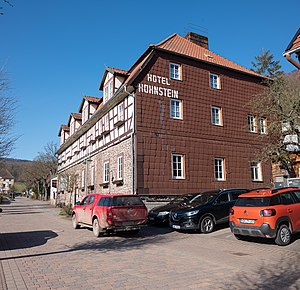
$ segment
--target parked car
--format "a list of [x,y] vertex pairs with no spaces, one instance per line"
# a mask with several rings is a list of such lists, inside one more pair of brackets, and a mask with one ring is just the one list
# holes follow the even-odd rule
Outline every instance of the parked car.
[[230,227],[233,234],[239,239],[246,237],[258,237],[275,239],[275,244],[282,246],[288,245],[291,241],[291,235],[300,230],[300,188],[278,188],[280,189],[257,190],[241,195],[233,207],[230,212]]
[[228,222],[229,218],[229,213],[230,209],[234,204],[240,194],[250,191],[246,189],[228,189],[226,190],[215,190],[204,192],[198,195],[187,204],[183,206],[181,204],[176,208],[171,210],[170,215],[170,225],[173,229],[180,230],[199,230],[203,233],[209,233],[213,231],[216,224]]
[[114,231],[127,231],[135,234],[139,232],[141,226],[147,223],[147,208],[139,197],[135,195],[128,195],[112,194],[108,195],[96,194],[89,194],[78,204],[75,205],[72,213],[72,222],[75,229],[79,228],[81,225],[91,227],[93,228],[93,232],[96,237],[105,232]]
[[168,203],[164,205],[155,207],[151,209],[148,213],[148,221],[151,223],[163,225],[168,225],[169,223],[169,214],[172,209],[176,208],[180,204],[185,204],[187,203],[198,195],[200,194],[198,193],[194,193],[196,194],[190,194],[179,196],[175,198]]

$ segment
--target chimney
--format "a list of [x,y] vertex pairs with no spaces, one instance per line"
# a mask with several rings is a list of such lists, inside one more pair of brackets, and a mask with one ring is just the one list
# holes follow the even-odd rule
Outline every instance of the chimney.
[[203,36],[193,32],[188,32],[185,37],[185,38],[193,43],[205,48],[208,49],[208,38],[205,36]]

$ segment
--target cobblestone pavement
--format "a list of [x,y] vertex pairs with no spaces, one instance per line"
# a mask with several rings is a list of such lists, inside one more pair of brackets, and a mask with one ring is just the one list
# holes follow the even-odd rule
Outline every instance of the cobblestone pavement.
[[4,211],[0,214],[0,288],[6,289],[117,289],[300,289],[300,278],[299,274],[300,266],[300,236],[296,236],[295,242],[286,247],[278,247],[270,241],[249,242],[236,240],[227,228],[221,228],[209,235],[190,233],[183,233],[172,231],[167,228],[146,226],[136,237],[113,235],[95,238],[91,230],[85,229],[73,230],[70,219],[59,216],[59,209],[51,207],[47,202],[35,201],[24,198],[17,198],[13,203],[1,205]]

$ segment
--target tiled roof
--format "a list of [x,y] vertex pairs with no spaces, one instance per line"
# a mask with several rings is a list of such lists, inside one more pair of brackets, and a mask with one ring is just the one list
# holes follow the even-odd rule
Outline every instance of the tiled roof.
[[95,97],[89,96],[85,96],[84,98],[89,101],[89,102],[94,103],[100,104],[102,102],[102,98]]
[[126,75],[129,73],[125,70],[124,70],[116,68],[108,67],[108,68],[118,74]]
[[0,177],[3,179],[14,179],[13,175],[6,169],[2,168],[0,168]]
[[61,125],[61,129],[68,132],[70,129],[67,125]]
[[73,113],[69,114],[75,119],[78,120],[82,120],[82,115],[78,113]]
[[285,51],[286,52],[292,50],[293,50],[300,47],[300,27],[292,39]]
[[240,71],[249,74],[257,76],[262,77],[262,76],[231,61],[205,48],[193,43],[177,34],[174,34],[169,37],[158,44],[153,46],[154,47],[175,53],[183,55],[197,59],[203,61],[217,65]]

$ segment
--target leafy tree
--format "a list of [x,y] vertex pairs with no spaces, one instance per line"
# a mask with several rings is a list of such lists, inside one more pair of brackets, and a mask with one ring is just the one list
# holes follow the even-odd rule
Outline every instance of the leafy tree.
[[292,74],[282,76],[269,83],[268,88],[262,93],[256,96],[252,102],[251,105],[253,113],[258,118],[267,118],[267,134],[262,136],[266,138],[267,144],[262,153],[260,158],[267,160],[271,160],[274,164],[279,164],[281,168],[286,169],[290,177],[295,177],[295,165],[300,155],[300,148],[299,144],[300,138],[300,73],[297,72]]
[[270,50],[265,51],[263,48],[262,51],[261,55],[255,57],[255,61],[253,63],[252,61],[252,66],[251,70],[252,70],[264,76],[266,76],[272,78],[277,77],[282,75],[283,73],[284,72],[280,71],[281,67],[280,62],[275,60],[273,54],[270,53]]
[[1,159],[9,155],[13,149],[15,143],[17,139],[11,132],[14,124],[15,112],[16,106],[15,108],[16,103],[15,98],[11,94],[9,87],[9,83],[4,70],[4,66],[0,70],[0,159]]

